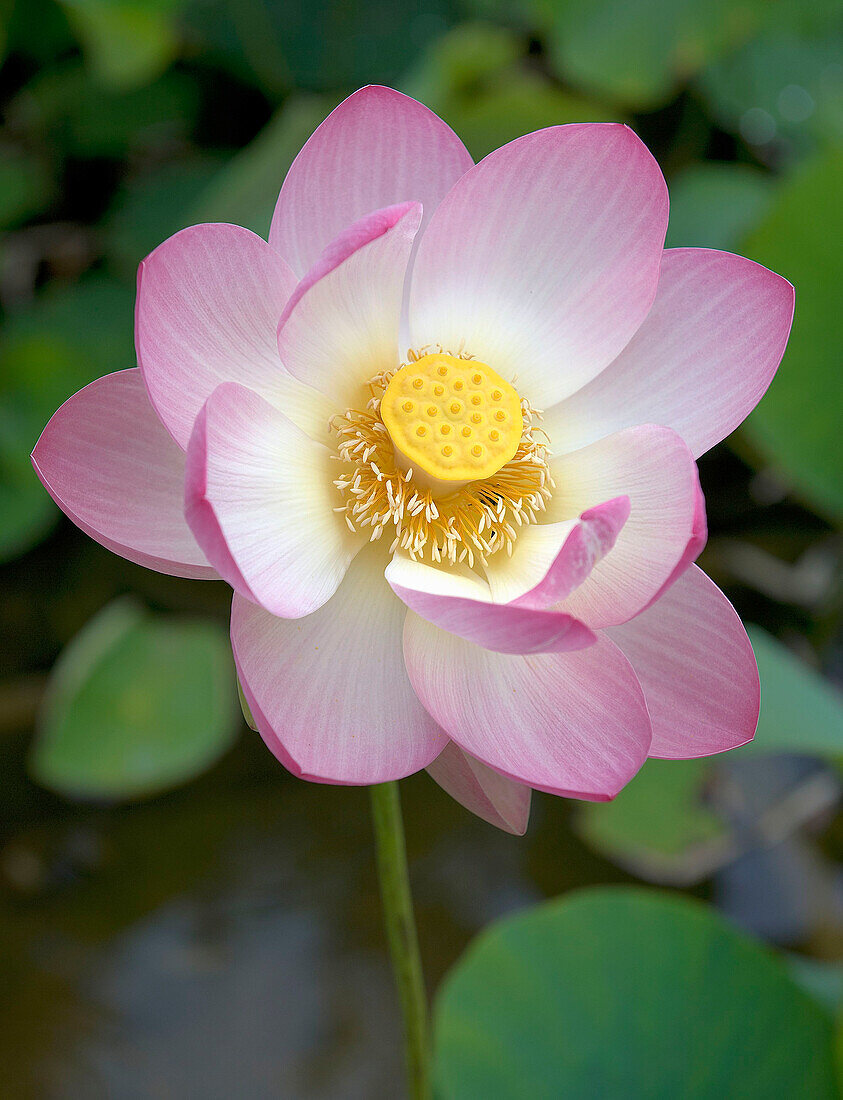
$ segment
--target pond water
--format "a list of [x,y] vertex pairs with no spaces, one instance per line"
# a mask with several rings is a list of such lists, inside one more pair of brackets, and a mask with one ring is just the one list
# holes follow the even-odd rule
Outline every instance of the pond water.
[[[0,1060],[5,1067],[3,1096],[61,1100],[72,1097],[330,1097],[401,1096],[400,1022],[383,940],[366,791],[304,783],[286,775],[252,734],[204,780],[156,801],[129,807],[78,808],[42,794],[29,808],[30,824],[8,837],[0,861],[4,884],[0,918],[0,953],[7,991],[0,1013]],[[575,885],[623,877],[582,848],[567,826],[564,802],[537,796],[529,836],[512,838],[469,816],[422,774],[402,783],[411,868],[428,983],[432,989],[477,929],[499,915]]]

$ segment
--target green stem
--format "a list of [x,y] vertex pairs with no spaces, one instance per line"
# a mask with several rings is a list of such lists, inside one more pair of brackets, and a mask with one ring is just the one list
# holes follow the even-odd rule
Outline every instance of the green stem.
[[397,782],[388,782],[370,787],[379,879],[387,938],[403,1016],[409,1092],[411,1100],[430,1100],[429,1057],[427,1030],[427,1003],[409,881],[403,823]]

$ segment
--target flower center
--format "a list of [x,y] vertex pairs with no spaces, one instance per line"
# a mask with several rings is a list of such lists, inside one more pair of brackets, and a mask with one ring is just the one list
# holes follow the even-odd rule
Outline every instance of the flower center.
[[441,353],[425,355],[397,371],[389,383],[381,401],[381,416],[394,445],[397,463],[404,469],[414,469],[417,483],[426,485],[437,495],[446,495],[473,481],[489,478],[514,457],[523,433],[523,419],[520,399],[514,388],[486,364]]
[[371,396],[365,409],[350,409],[331,418],[330,427],[337,438],[335,459],[341,466],[334,483],[344,502],[338,507],[351,531],[368,531],[372,542],[391,532],[390,553],[399,548],[413,558],[431,563],[486,563],[490,556],[504,549],[510,554],[519,528],[536,521],[555,487],[548,468],[544,432],[533,423],[540,415],[488,366],[462,356],[409,352],[409,362],[398,369],[377,375],[368,382]]

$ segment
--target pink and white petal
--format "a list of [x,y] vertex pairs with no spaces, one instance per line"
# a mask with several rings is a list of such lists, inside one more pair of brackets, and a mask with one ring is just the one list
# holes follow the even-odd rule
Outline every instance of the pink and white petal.
[[364,384],[377,373],[399,366],[399,331],[402,298],[408,261],[422,212],[418,203],[406,203],[374,212],[349,227],[327,247],[319,261],[296,287],[279,320],[277,343],[281,361],[293,376],[331,398],[334,411],[354,407],[369,397]]
[[370,784],[401,778],[429,765],[446,745],[446,736],[416,698],[404,668],[401,641],[406,609],[383,580],[383,554],[371,546],[359,554],[334,597],[311,616],[293,621],[277,618],[235,594],[230,634],[240,682],[262,737],[281,762],[301,778],[341,784]]
[[454,352],[463,348],[511,381],[516,375],[519,391],[537,407],[546,409],[585,385],[617,356],[643,321],[655,296],[668,213],[667,191],[659,167],[643,144],[628,127],[611,124],[575,124],[548,128],[526,135],[493,152],[463,176],[440,205],[420,243],[413,270],[410,297],[410,335],[414,347],[437,343]]
[[196,415],[218,384],[231,380],[254,389],[306,430],[320,433],[334,409],[326,404],[323,397],[291,377],[283,368],[277,352],[276,329],[284,307],[297,282],[290,268],[265,241],[242,227],[224,224],[205,224],[184,229],[162,243],[139,265],[135,331],[138,360],[152,403],[176,442],[186,449]]
[[426,709],[460,747],[502,775],[551,793],[597,801],[610,800],[635,774],[647,756],[651,739],[650,722],[642,690],[629,662],[609,639],[601,636],[595,645],[577,652],[522,656],[493,653],[438,628],[409,611],[404,634],[404,655],[411,682]]
[[295,159],[284,181],[272,220],[269,242],[300,276],[312,267],[328,243],[350,224],[374,210],[410,200],[423,204],[426,222],[448,190],[473,162],[461,141],[444,122],[424,105],[390,88],[371,86],[358,90],[337,107],[316,130]]
[[451,740],[439,755],[427,768],[428,774],[453,798],[471,812],[501,830],[520,836],[524,835],[528,826],[531,798],[531,788],[499,774],[466,753]]
[[451,575],[446,570],[415,561],[402,554],[395,554],[384,575],[393,591],[409,608],[436,625],[480,646],[502,653],[519,654],[554,652],[578,649],[593,644],[597,639],[590,630],[570,615],[563,612],[493,602],[488,585],[479,579]]
[[738,614],[716,585],[694,565],[650,609],[623,625],[609,628],[607,632],[630,660],[642,685],[652,720],[653,738],[649,755],[661,758],[681,759],[699,757],[738,747],[753,738],[758,720],[760,700],[759,678],[753,651]]
[[594,567],[612,548],[629,516],[630,502],[627,496],[619,496],[587,510],[577,519],[530,526],[520,531],[511,556],[500,554],[491,557],[485,570],[493,600],[504,603],[514,602],[518,606],[547,608],[559,603],[584,581]]
[[575,395],[545,412],[545,424],[554,452],[561,453],[576,449],[621,429],[641,423],[656,422],[671,427],[681,435],[697,458],[738,426],[763,396],[782,358],[793,319],[794,289],[785,279],[743,257],[712,250],[684,248],[665,251],[655,301],[644,322],[614,362]]
[[683,440],[672,430],[651,424],[624,430],[577,451],[550,459],[550,469],[557,485],[547,511],[549,520],[563,520],[582,513],[596,502],[624,493],[631,499],[630,515],[612,550],[566,600],[563,608],[594,629],[627,621],[651,603],[699,553],[705,540],[704,504],[694,460]]
[[33,467],[50,495],[74,523],[102,545],[132,562],[175,576],[210,579],[218,577],[190,531],[183,514],[185,456],[164,429],[149,402],[139,370],[134,368],[96,379],[65,402],[50,419],[32,453]]
[[668,578],[656,594],[647,604],[648,608],[661,599],[662,595],[692,566],[706,545],[708,534],[705,499],[697,477],[695,497],[695,503],[694,516],[691,533],[682,556]]
[[329,450],[307,436],[280,412],[248,388],[225,382],[208,399],[196,420],[187,453],[185,492],[185,517],[198,542],[224,579],[237,591],[274,614],[293,618],[310,614],[327,601],[336,590],[362,540],[350,533],[334,509],[337,501]]

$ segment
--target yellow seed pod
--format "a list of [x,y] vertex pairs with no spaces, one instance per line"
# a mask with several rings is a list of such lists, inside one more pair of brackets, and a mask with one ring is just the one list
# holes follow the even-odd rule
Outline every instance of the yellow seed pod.
[[[436,483],[457,484],[489,478],[514,457],[523,433],[523,421],[520,398],[514,388],[486,364],[441,353],[424,356],[399,370],[389,383],[381,401],[381,416],[391,438],[401,465],[416,467]],[[426,425],[441,420],[443,433],[448,424],[449,445],[443,448],[438,436],[426,430]],[[496,425],[496,432],[485,432],[481,445],[475,437],[471,425],[486,423],[491,419]]]

